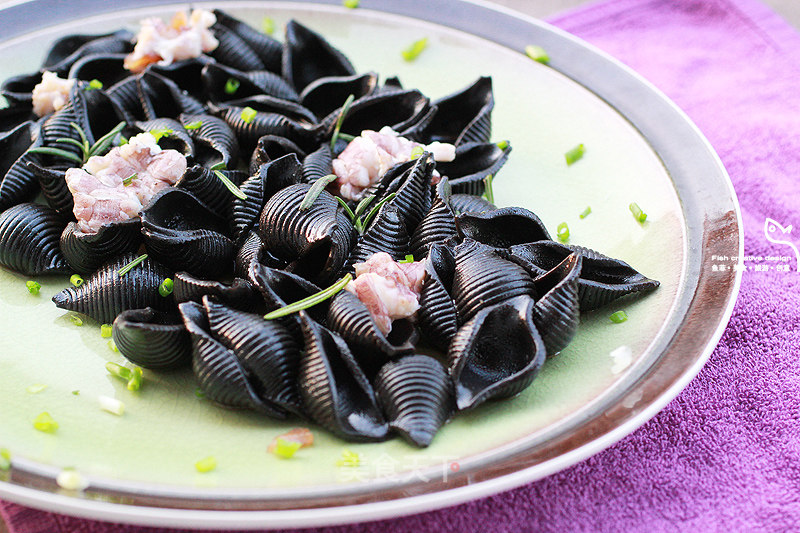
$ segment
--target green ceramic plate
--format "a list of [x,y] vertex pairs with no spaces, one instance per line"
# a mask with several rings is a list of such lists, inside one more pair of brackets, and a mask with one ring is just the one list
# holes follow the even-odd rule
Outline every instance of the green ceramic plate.
[[[473,3],[439,0],[396,2],[363,0],[358,10],[314,3],[228,2],[222,7],[258,27],[265,15],[273,18],[278,29],[291,17],[321,32],[362,71],[374,70],[436,98],[460,89],[482,75],[492,75],[494,86],[493,140],[510,139],[514,152],[494,183],[497,204],[525,206],[538,214],[553,234],[561,221],[570,225],[570,241],[622,259],[663,285],[654,293],[583,316],[579,334],[564,352],[547,363],[532,387],[511,400],[487,404],[450,422],[427,450],[414,449],[397,439],[381,444],[348,444],[318,429],[314,446],[285,461],[265,451],[271,439],[296,424],[274,422],[251,414],[221,409],[197,397],[191,372],[147,373],[143,389],[132,393],[105,371],[106,361],[124,362],[100,335],[99,324],[88,321],[78,328],[49,299],[68,284],[67,278],[41,278],[41,295],[28,294],[24,277],[0,268],[0,445],[13,453],[13,469],[0,475],[0,496],[30,505],[116,521],[200,527],[268,527],[309,525],[391,516],[450,504],[534,480],[610,445],[651,417],[698,372],[728,319],[739,284],[735,272],[711,272],[710,256],[741,256],[737,202],[724,170],[704,138],[677,108],[644,81],[598,51],[542,23]],[[31,1],[0,11],[2,20],[15,20],[0,47],[0,77],[34,71],[51,41],[64,34],[113,30],[148,16],[168,16],[179,6],[154,2],[115,2],[118,12],[105,2],[70,2],[69,13],[57,2]],[[73,467],[90,485],[81,493],[62,492],[53,481],[59,470]],[[31,422],[42,410],[51,413],[61,426],[54,435],[35,431]],[[404,62],[399,52],[420,37],[429,37],[429,48],[413,63]],[[549,67],[532,61],[520,51],[529,43],[543,44],[553,58]],[[116,397],[128,407],[121,418],[100,410],[97,396]],[[568,167],[563,154],[581,142],[587,147],[584,159]],[[193,463],[212,454],[219,464],[212,473],[198,474]],[[337,466],[345,448],[361,455],[359,467]],[[627,207],[635,201],[648,213],[647,223],[638,224]],[[613,325],[607,317],[619,308],[628,312],[628,322]],[[631,359],[614,358],[609,353],[621,346],[631,347]],[[34,394],[27,388],[40,384],[47,388]],[[588,205],[593,212],[583,220],[579,216]],[[703,190],[693,186],[702,175]]]

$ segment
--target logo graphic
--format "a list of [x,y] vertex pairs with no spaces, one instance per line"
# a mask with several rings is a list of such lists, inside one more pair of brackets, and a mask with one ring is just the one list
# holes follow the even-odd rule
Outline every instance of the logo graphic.
[[785,228],[778,222],[770,218],[766,218],[764,228],[765,237],[768,241],[775,244],[779,244],[791,247],[794,253],[797,263],[797,271],[800,272],[800,252],[797,247],[789,240],[791,235],[792,224]]

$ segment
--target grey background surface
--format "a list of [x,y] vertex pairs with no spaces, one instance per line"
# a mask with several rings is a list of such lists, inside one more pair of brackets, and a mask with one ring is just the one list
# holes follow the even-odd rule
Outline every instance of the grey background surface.
[[[535,17],[544,18],[558,13],[567,9],[572,8],[586,4],[592,3],[596,0],[490,0],[490,2],[505,6]],[[761,0],[782,16],[796,28],[800,28],[800,0]],[[668,2],[673,0],[663,0],[661,1]]]

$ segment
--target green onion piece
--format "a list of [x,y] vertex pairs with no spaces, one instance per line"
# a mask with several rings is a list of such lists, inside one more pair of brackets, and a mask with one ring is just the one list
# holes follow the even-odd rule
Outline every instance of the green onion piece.
[[205,394],[199,387],[195,389],[194,393],[196,397],[200,399],[204,399],[205,398]]
[[75,390],[71,391],[71,394],[76,396],[80,395],[80,390]]
[[173,129],[167,128],[157,128],[159,129],[149,130],[149,133],[154,137],[156,142],[159,142],[162,137],[168,137],[174,133]]
[[355,98],[353,94],[350,94],[346,99],[343,105],[340,110],[335,126],[333,134],[331,138],[330,147],[332,151],[340,135],[340,131],[344,120],[347,113],[348,113],[349,109]]
[[629,208],[633,215],[636,220],[640,223],[644,223],[647,218],[647,214],[643,212],[643,211],[638,204],[634,202],[629,205]]
[[534,45],[529,45],[525,47],[525,54],[530,58],[540,63],[544,64],[548,64],[550,60],[549,54],[547,53],[545,49],[540,46]]
[[508,140],[503,140],[496,143],[496,145],[497,147],[502,150],[506,150],[509,146],[509,144],[510,144]]
[[100,395],[98,399],[101,409],[117,416],[122,416],[125,410],[125,406],[123,402],[114,398],[106,396]]
[[493,185],[493,181],[494,177],[491,173],[483,179],[485,188],[483,196],[491,203],[494,204]]
[[360,2],[360,0],[344,0],[343,3],[344,6],[350,9],[354,9],[358,7]]
[[412,263],[414,262],[414,258],[413,254],[409,254],[404,257],[406,258],[397,262],[399,263],[403,263],[405,264]]
[[377,204],[372,209],[368,214],[355,222],[355,227],[360,234],[363,234],[369,226],[369,225],[384,204],[392,200],[396,197],[396,193],[391,193]]
[[203,122],[202,120],[198,120],[187,124],[183,127],[187,130],[194,130],[199,129],[203,126]]
[[139,366],[135,366],[132,371],[132,375],[131,379],[127,382],[127,389],[131,391],[136,391],[140,389],[142,384],[143,376],[143,371]]
[[[351,213],[355,216],[350,220],[353,220],[360,217],[366,210],[370,203],[377,197],[373,194],[371,194],[366,196],[358,203],[354,212]],[[342,201],[341,199],[338,200]]]
[[579,214],[581,215],[579,215],[581,219],[585,219],[590,213],[591,215],[592,210],[590,206],[587,206],[584,211]]
[[84,161],[81,157],[67,151],[56,148],[48,147],[39,147],[35,148],[30,148],[27,153],[34,153],[41,154],[50,155],[63,158],[75,162],[79,165],[83,165]]
[[217,460],[212,456],[208,456],[196,462],[195,465],[196,470],[201,473],[207,473],[213,471],[217,466]]
[[262,21],[262,30],[265,34],[272,35],[275,29],[275,24],[273,19],[269,17],[264,17]]
[[424,147],[417,145],[411,150],[410,157],[411,160],[417,159],[423,155],[424,153]]
[[348,449],[343,450],[341,459],[337,460],[337,466],[352,467],[358,467],[360,464],[360,458],[359,454]]
[[54,433],[58,429],[59,425],[52,417],[48,412],[42,412],[34,419],[33,424],[34,428],[41,432],[50,433]]
[[133,376],[133,371],[128,368],[113,362],[107,362],[105,366],[106,370],[111,374],[124,380],[127,381],[131,380]]
[[401,52],[402,57],[405,61],[410,62],[414,61],[426,48],[428,43],[428,39],[429,38],[425,37],[414,42],[406,49]]
[[288,459],[292,458],[295,454],[303,445],[299,442],[288,440],[279,437],[276,442],[276,446],[273,452],[276,455],[284,459]]
[[244,122],[249,124],[257,115],[257,111],[249,106],[244,108],[241,112],[241,118]]
[[39,294],[41,287],[41,286],[38,282],[31,280],[30,280],[26,282],[26,287],[30,294],[37,295]]
[[10,451],[6,448],[0,448],[0,471],[8,471],[11,466],[11,455]]
[[112,338],[113,328],[112,324],[109,324],[105,323],[107,324],[102,324],[100,327],[101,337],[104,338]]
[[557,235],[558,239],[562,242],[568,242],[570,234],[568,226],[566,222],[563,222],[558,225],[557,230]]
[[329,184],[337,179],[336,174],[329,174],[315,181],[310,187],[298,208],[299,211],[304,211],[310,208],[322,192]]
[[127,187],[131,185],[134,179],[138,178],[138,173],[133,173],[133,174],[123,180],[123,185]]
[[163,297],[168,297],[173,291],[174,284],[172,278],[165,278],[159,286],[159,294]]
[[37,394],[43,391],[47,388],[47,385],[38,383],[40,384],[35,384],[30,386],[26,388],[26,392],[30,394]]
[[237,92],[242,82],[234,78],[229,78],[226,83],[224,89],[225,93],[231,95]]
[[614,323],[621,323],[627,321],[628,317],[627,313],[623,310],[619,310],[621,311],[617,311],[610,315],[609,319]]
[[74,314],[70,314],[69,317],[70,321],[76,326],[82,326],[83,324],[83,320],[78,316]]
[[90,89],[102,89],[104,84],[100,81],[96,79],[92,79],[89,83],[88,85]]
[[214,171],[218,171],[227,170],[227,166],[225,162],[223,161],[219,161],[221,162],[217,163],[211,167],[210,166],[210,170]]
[[124,121],[119,123],[110,131],[99,139],[88,151],[85,155],[86,159],[94,155],[104,155],[108,150],[115,139],[126,125]]
[[217,177],[234,196],[238,198],[243,200],[247,198],[246,194],[241,191],[232,181],[219,170],[214,170],[214,172]]
[[569,166],[580,160],[583,156],[585,152],[585,148],[583,144],[580,144],[565,153],[565,157],[567,165]]
[[148,254],[143,254],[129,263],[118,270],[118,275],[121,277],[140,264],[148,257]]
[[350,219],[354,224],[357,224],[357,217],[345,201],[341,197],[335,196],[336,199],[343,208],[345,212]]
[[127,144],[128,143],[128,139],[125,137],[121,135],[120,134],[119,141],[119,146],[123,146]]
[[112,338],[111,340],[109,340],[107,344],[109,348],[112,352],[118,353],[119,351],[118,347],[117,347],[115,342]]
[[79,287],[84,283],[84,279],[79,275],[77,274],[73,274],[70,278],[70,282],[73,286],[78,287]]
[[285,316],[307,309],[324,301],[333,296],[343,289],[352,279],[352,275],[347,273],[344,277],[329,287],[315,294],[291,304],[282,307],[269,313],[264,316],[267,321]]

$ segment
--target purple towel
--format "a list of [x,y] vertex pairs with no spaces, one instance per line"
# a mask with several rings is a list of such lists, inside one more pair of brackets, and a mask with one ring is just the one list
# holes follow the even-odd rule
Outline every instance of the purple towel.
[[[681,395],[646,425],[613,447],[569,469],[527,486],[449,509],[375,523],[310,530],[333,532],[383,532],[668,531],[679,530],[788,531],[800,528],[800,276],[791,246],[766,240],[765,219],[786,227],[795,225],[794,235],[780,232],[781,240],[800,245],[800,110],[800,35],[756,0],[608,0],[553,19],[554,23],[618,57],[657,85],[691,116],[719,153],[737,190],[743,213],[746,256],[788,255],[788,262],[746,261],[741,293],[728,328],[705,368]],[[0,511],[13,533],[110,532],[153,532],[166,530],[112,525],[42,512],[0,501]],[[777,269],[777,264],[788,265],[790,272]]]

